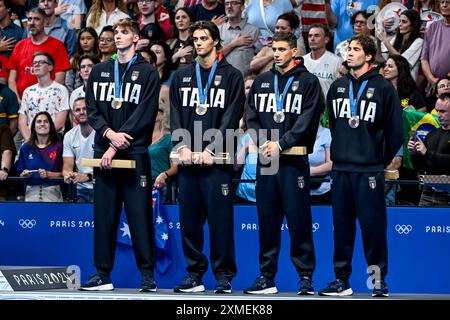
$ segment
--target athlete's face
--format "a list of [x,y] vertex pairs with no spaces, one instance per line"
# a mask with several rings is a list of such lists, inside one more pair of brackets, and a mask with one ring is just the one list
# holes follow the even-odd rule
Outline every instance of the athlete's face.
[[348,47],[348,56],[347,61],[349,68],[353,69],[357,69],[361,68],[364,64],[369,63],[371,59],[371,55],[366,55],[361,44],[357,41],[351,41]]
[[274,61],[277,66],[282,69],[284,69],[291,65],[293,66],[294,64],[294,58],[297,54],[297,48],[291,48],[288,42],[284,41],[273,41],[272,45],[272,49],[274,54]]
[[206,57],[208,56],[214,51],[218,41],[214,41],[210,33],[207,29],[198,29],[194,31],[193,36],[194,46],[198,56],[202,57]]
[[389,80],[396,79],[398,76],[398,70],[394,60],[389,58],[386,63],[386,65],[384,69],[384,75],[385,79]]
[[441,100],[443,99],[438,99],[436,103],[435,108],[437,112],[438,119],[440,123],[442,128],[445,130],[450,130],[450,99],[446,98],[448,99]]
[[138,35],[133,33],[130,28],[126,28],[119,26],[114,30],[114,38],[116,46],[118,50],[125,50],[130,48],[139,40],[139,36]]
[[88,122],[88,117],[86,108],[86,104],[84,99],[80,99],[75,102],[73,108],[73,113],[78,123],[83,124]]

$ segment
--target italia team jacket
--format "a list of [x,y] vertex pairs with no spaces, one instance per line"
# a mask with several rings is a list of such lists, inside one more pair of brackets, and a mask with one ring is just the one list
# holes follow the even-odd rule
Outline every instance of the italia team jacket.
[[[312,153],[319,123],[320,113],[323,106],[323,96],[318,78],[307,70],[301,61],[297,62],[295,67],[284,74],[280,74],[275,67],[257,77],[253,84],[248,97],[247,123],[248,129],[256,129],[258,137],[258,146],[261,146],[267,140],[278,141],[282,150],[295,146],[307,146],[307,153]],[[282,94],[289,77],[294,76],[293,81],[287,91],[283,107],[283,111],[285,115],[285,120],[280,123],[276,123],[273,117],[277,109],[274,85],[274,79],[276,73],[278,76],[279,92]],[[279,136],[275,138],[273,129],[279,130]],[[260,129],[267,129],[267,135]]]
[[[133,137],[129,148],[118,152],[122,154],[137,154],[148,153],[147,149],[150,144],[158,108],[158,102],[160,89],[159,76],[155,68],[145,61],[141,55],[137,53],[138,57],[126,73],[122,87],[122,96],[124,100],[120,109],[113,109],[111,103],[114,98],[114,60],[110,59],[94,66],[88,80],[86,94],[89,123],[96,130],[94,151],[99,152],[104,152],[108,149],[110,141],[103,136],[108,127],[117,132],[124,132]],[[119,80],[126,69],[126,64],[119,66]]]
[[[195,67],[196,62],[184,68],[177,70],[172,80],[170,90],[172,142],[173,140],[174,150],[184,145],[196,152],[200,152],[206,149],[214,153],[223,152],[235,153],[225,145],[232,139],[227,139],[227,129],[231,129],[228,133],[238,129],[240,120],[242,116],[245,99],[242,73],[231,65],[219,53],[218,58],[218,65],[212,81],[211,86],[206,98],[207,112],[203,115],[198,115],[195,110],[200,101],[198,91]],[[201,69],[202,87],[206,87],[210,70]]]
[[[334,171],[371,172],[382,171],[390,163],[397,152],[402,145],[404,138],[402,122],[400,101],[395,88],[379,74],[379,69],[375,68],[356,78],[349,74],[335,81],[331,86],[327,95],[327,106],[329,110],[330,129],[332,134],[331,155]],[[348,122],[351,116],[351,111],[349,97],[349,82],[353,82],[353,91],[355,99],[361,85],[366,79],[368,82],[356,106],[356,113],[359,117],[359,127],[351,128]]]

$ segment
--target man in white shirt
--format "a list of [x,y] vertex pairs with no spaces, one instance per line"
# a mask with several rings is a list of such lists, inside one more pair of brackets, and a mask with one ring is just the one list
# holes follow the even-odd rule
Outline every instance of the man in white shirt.
[[85,97],[78,97],[73,104],[73,113],[78,124],[64,135],[63,164],[63,175],[65,183],[72,183],[77,185],[77,194],[78,202],[93,202],[94,198],[93,185],[93,171],[92,167],[84,167],[81,163],[81,158],[94,158],[94,153],[93,146],[94,142],[95,132],[88,122]]
[[326,96],[331,84],[338,78],[339,70],[343,60],[336,55],[326,50],[326,46],[330,39],[330,35],[328,27],[323,25],[313,25],[310,30],[308,36],[308,42],[311,52],[304,56],[304,63],[308,71],[312,73],[318,77],[324,96]]
[[51,79],[51,72],[54,67],[54,60],[52,56],[45,52],[36,52],[33,56],[33,74],[38,78],[38,83],[26,88],[23,94],[19,111],[19,130],[26,142],[30,137],[30,126],[33,119],[36,114],[41,111],[47,111],[51,116],[57,132],[62,133],[68,113],[69,107],[68,101],[69,97],[68,91],[66,87]]

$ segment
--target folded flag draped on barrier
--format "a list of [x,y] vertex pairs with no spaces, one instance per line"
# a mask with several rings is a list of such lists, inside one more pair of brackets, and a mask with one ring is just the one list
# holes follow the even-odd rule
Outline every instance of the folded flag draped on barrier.
[[418,137],[423,141],[428,133],[440,127],[439,121],[436,116],[429,113],[414,110],[406,109],[403,112],[403,124],[405,135],[405,141],[403,146],[404,150],[403,155],[403,166],[407,168],[414,169],[411,159],[409,151],[407,145],[412,136],[412,132],[416,131]]
[[[167,215],[163,203],[162,196],[160,190],[153,188],[152,195],[152,202],[155,246],[157,263],[156,269],[162,274],[164,274],[170,266],[172,262],[172,256],[169,241],[169,232]],[[117,238],[118,243],[125,245],[132,249],[131,233],[127,222],[126,215],[122,213],[120,221],[119,230]]]

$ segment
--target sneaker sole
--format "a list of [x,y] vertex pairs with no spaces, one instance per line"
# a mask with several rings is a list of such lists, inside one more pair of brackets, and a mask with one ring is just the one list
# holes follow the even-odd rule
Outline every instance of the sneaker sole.
[[200,292],[204,292],[205,290],[205,289],[204,285],[200,285],[192,288],[184,289],[174,289],[174,292],[191,293]]
[[389,297],[389,293],[385,294],[372,294],[372,297]]
[[141,289],[138,291],[144,293],[147,292],[157,292],[157,288],[153,289]]
[[244,293],[249,294],[277,294],[278,292],[277,288],[276,287],[272,287],[270,288],[265,288],[267,289],[253,291],[245,290]]
[[300,291],[296,294],[298,295],[302,295],[304,296],[309,295],[313,295],[315,294],[314,291],[310,291],[304,292]]
[[113,285],[111,284],[104,284],[106,285],[102,285],[94,287],[80,287],[80,290],[85,291],[113,291],[114,289]]
[[229,294],[233,291],[230,289],[228,290],[214,290],[214,293],[217,294]]
[[324,296],[348,296],[353,295],[353,292],[351,288],[349,289],[347,289],[341,292],[333,292],[331,293],[319,292],[319,295]]

